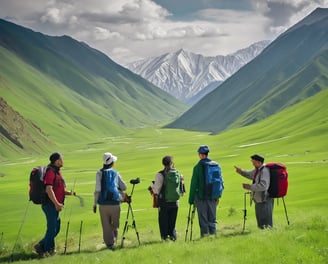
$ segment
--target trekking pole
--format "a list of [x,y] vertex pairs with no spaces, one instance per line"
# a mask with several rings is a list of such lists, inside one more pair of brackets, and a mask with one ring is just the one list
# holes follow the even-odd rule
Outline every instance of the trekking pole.
[[192,241],[192,237],[193,223],[194,218],[195,214],[195,205],[193,205],[193,207],[191,215],[191,226],[190,237],[190,241]]
[[[247,218],[247,211],[246,202],[246,198],[247,194],[250,194],[250,192],[245,192],[244,195],[244,210],[243,208],[244,217],[243,226],[242,233],[244,233],[245,229],[246,222]],[[251,198],[250,200],[250,207],[251,205]]]
[[11,261],[13,261],[14,252],[17,245],[18,240],[23,226],[25,222],[27,213],[29,207],[30,201],[28,201],[23,217],[22,222],[21,220],[20,228],[19,228],[15,243],[12,250],[11,257]]
[[282,199],[284,207],[286,218],[288,226],[290,223],[288,218],[287,211],[284,199],[284,197],[282,197]]
[[[64,254],[66,254],[67,248],[68,234],[70,222],[70,220],[72,212],[72,204],[70,204],[70,209],[69,218],[67,223],[66,232],[65,243],[64,250]],[[76,182],[76,177],[74,180],[73,186],[71,190],[72,193],[74,193],[74,190]]]
[[248,192],[245,192],[244,195],[244,211],[243,209],[244,214],[243,225],[242,233],[244,233],[245,229],[246,219],[247,221],[247,216],[246,201],[246,196]]
[[64,250],[64,254],[66,254],[67,248],[68,233],[70,221],[67,222],[66,232],[65,243]]
[[78,252],[79,253],[80,253],[81,241],[82,230],[83,220],[81,220],[80,225],[79,241]]
[[187,240],[188,230],[190,222],[191,207],[193,205],[190,205],[189,208],[188,216],[187,225],[185,236],[185,243]]

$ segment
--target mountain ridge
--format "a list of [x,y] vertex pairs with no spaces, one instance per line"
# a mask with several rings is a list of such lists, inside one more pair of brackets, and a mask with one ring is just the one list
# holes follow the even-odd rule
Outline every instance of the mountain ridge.
[[[47,136],[47,140],[53,144],[100,137],[125,133],[131,128],[162,124],[172,120],[185,110],[187,106],[141,77],[114,62],[104,54],[82,42],[77,41],[68,36],[52,37],[39,33],[4,20],[0,18],[0,86],[1,96],[14,111],[24,118],[42,129]],[[24,142],[20,142],[24,147],[29,144],[25,138]],[[6,145],[7,150],[11,149],[11,146]],[[0,134],[3,139],[5,134]],[[2,153],[6,154],[5,148]]]
[[196,100],[189,100],[199,93],[204,94],[204,88],[215,83],[221,83],[259,54],[269,43],[269,41],[261,41],[253,44],[246,48],[237,51],[231,54],[225,56],[221,55],[207,57],[202,55],[193,53],[182,49],[172,53],[168,53],[155,57],[134,62],[127,65],[128,68],[151,82],[155,85],[168,92],[177,98],[185,102],[193,102]]
[[[216,89],[204,97],[176,120],[166,127],[206,131],[217,133],[223,130],[238,126],[244,126],[261,120],[297,102],[307,98],[306,94],[307,87],[297,85],[294,83],[289,83],[288,88],[283,97],[279,97],[279,89],[282,82],[286,85],[290,78],[297,76],[304,83],[318,84],[318,88],[312,91],[319,91],[327,88],[328,84],[326,81],[318,83],[316,79],[319,75],[325,76],[328,71],[326,68],[322,68],[316,75],[303,76],[299,71],[308,64],[312,64],[314,59],[324,53],[328,46],[328,9],[325,9],[325,18],[304,27],[297,24],[290,29],[288,33],[284,33],[271,43],[254,59],[229,78]],[[242,120],[241,117],[246,111],[252,119]],[[316,17],[317,9],[311,13],[307,19],[311,21],[311,16]],[[276,104],[275,101],[280,101],[283,100],[285,104]],[[256,104],[262,104],[262,108],[255,108]],[[265,107],[272,108],[266,112]],[[322,10],[319,11],[322,17]],[[312,21],[317,21],[314,17]],[[308,96],[312,96],[311,92]]]

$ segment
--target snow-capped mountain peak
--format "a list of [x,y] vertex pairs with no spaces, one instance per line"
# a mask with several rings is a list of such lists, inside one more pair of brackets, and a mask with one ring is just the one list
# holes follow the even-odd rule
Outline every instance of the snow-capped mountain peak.
[[258,55],[270,42],[268,41],[260,41],[244,49],[239,50],[229,55],[225,56],[220,55],[213,57],[207,57],[181,49],[175,52],[164,54],[158,57],[151,58],[133,62],[127,65],[130,70],[148,80],[157,86],[183,101],[187,101],[200,92],[204,95],[204,89],[210,85],[213,90],[216,86],[212,84],[218,84],[222,82]]

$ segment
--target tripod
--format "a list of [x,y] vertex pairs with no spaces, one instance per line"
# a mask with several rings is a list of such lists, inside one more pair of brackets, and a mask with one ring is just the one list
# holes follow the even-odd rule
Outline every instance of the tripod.
[[139,234],[137,230],[136,223],[131,203],[132,203],[132,199],[131,198],[134,190],[135,184],[139,183],[139,181],[133,180],[132,180],[129,182],[133,184],[133,185],[131,193],[128,197],[127,201],[128,205],[128,209],[125,223],[123,231],[121,244],[121,248],[123,248],[124,245],[125,235],[128,230],[129,225],[128,224],[129,216],[131,212],[132,219],[132,223],[130,226],[135,229],[138,241],[139,247],[140,245],[140,243]]

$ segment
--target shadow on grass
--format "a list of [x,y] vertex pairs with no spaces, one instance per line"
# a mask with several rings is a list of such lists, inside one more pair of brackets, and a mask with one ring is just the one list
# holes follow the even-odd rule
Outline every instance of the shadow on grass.
[[6,262],[6,263],[18,261],[27,261],[35,259],[39,259],[39,256],[35,253],[25,253],[24,252],[20,253],[11,254],[8,256],[4,256],[0,257],[0,263],[2,263]]
[[239,226],[241,225],[232,225],[230,226],[224,226],[221,230],[221,236],[224,237],[232,237],[248,235],[251,233],[249,230],[245,229],[244,230]]
[[[190,240],[190,236],[187,237],[187,241],[185,241],[185,235],[178,240],[179,242],[192,243],[205,240],[219,239],[221,237],[229,237],[244,236],[252,233],[248,230],[242,230],[239,225],[237,226],[225,226],[219,230],[217,236],[210,236],[202,238],[197,236]],[[0,257],[0,263],[7,263],[19,261],[28,261],[38,259],[44,259],[39,257],[36,253],[32,252],[30,253],[23,252],[19,253],[16,253],[5,256]],[[177,243],[173,241],[150,240],[146,241],[141,241],[140,245],[137,243],[127,240],[123,248],[120,243],[116,246],[113,252],[123,250],[134,249],[145,246],[151,245],[171,243]],[[80,252],[76,251],[64,253],[57,253],[56,256],[69,256],[78,254],[82,253],[83,254],[93,254],[97,252],[106,251],[110,251],[105,246],[101,248],[94,250],[81,250]]]

